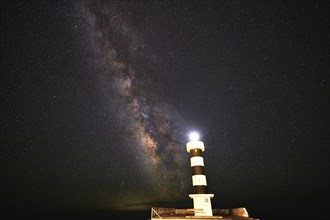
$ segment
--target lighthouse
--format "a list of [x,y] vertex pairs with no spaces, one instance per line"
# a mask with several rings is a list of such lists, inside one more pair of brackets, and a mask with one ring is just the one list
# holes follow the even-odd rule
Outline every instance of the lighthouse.
[[180,209],[172,208],[152,207],[151,210],[151,220],[157,220],[161,219],[168,220],[193,219],[198,220],[212,220],[216,219],[237,220],[255,220],[257,219],[250,218],[246,209],[247,208],[242,207],[229,209],[212,209],[211,200],[214,196],[214,194],[209,194],[207,189],[207,185],[206,176],[204,170],[204,165],[203,152],[205,151],[205,147],[203,142],[199,140],[199,136],[197,132],[190,133],[190,141],[186,145],[186,149],[190,156],[190,160],[192,176],[193,193],[188,195],[193,201],[194,209]]
[[203,153],[205,150],[204,144],[201,140],[200,142],[198,133],[194,132],[190,134],[190,141],[186,145],[186,149],[189,154],[190,152],[190,160],[192,175],[193,194],[189,194],[189,198],[193,199],[193,203],[195,211],[195,216],[213,216],[212,209],[211,200],[214,196],[214,194],[208,194],[207,189],[207,185],[206,176],[204,170],[204,164]]
[[193,205],[194,209],[180,209],[172,208],[152,207],[151,210],[151,220],[157,220],[161,219],[168,220],[193,219],[198,220],[212,220],[216,219],[237,220],[255,220],[257,219],[250,218],[246,209],[243,207],[227,209],[212,209],[211,200],[214,196],[214,194],[209,194],[207,189],[207,185],[206,176],[204,170],[204,165],[203,152],[205,151],[205,147],[203,142],[199,140],[199,136],[197,132],[190,133],[190,141],[186,145],[186,149],[190,156],[190,160],[192,176],[193,193],[188,195],[193,201]]

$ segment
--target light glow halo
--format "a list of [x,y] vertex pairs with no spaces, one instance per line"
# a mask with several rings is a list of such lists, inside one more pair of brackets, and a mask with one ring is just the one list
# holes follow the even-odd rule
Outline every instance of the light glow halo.
[[192,132],[189,134],[189,137],[190,141],[198,141],[200,137],[198,132],[194,132],[196,131]]

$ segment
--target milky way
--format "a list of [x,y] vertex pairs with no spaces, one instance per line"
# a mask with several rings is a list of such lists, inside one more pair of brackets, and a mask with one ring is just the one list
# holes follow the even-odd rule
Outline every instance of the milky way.
[[107,3],[103,2],[88,2],[81,7],[81,13],[89,28],[89,45],[95,52],[95,63],[101,71],[94,73],[104,75],[101,79],[105,81],[105,87],[110,91],[108,95],[116,97],[119,101],[114,105],[118,125],[125,128],[126,136],[134,151],[138,156],[143,167],[143,172],[148,176],[152,186],[152,193],[159,193],[158,197],[165,198],[176,195],[184,190],[187,184],[187,172],[183,130],[180,118],[173,108],[162,100],[161,92],[157,89],[157,71],[153,68],[154,64],[152,56],[138,30],[134,28],[132,14],[129,8],[130,3],[124,2]]

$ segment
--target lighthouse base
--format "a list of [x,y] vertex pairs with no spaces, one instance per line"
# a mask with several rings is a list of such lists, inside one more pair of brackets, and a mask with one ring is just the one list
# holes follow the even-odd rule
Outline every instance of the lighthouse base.
[[211,197],[212,199],[214,196],[214,194],[189,194],[189,197],[194,200],[193,201],[195,212],[195,216],[213,216],[211,201]]

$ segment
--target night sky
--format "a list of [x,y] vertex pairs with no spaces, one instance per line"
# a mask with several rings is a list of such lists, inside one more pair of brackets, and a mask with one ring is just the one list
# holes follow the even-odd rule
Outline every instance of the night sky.
[[204,157],[209,192],[216,194],[212,202],[214,208],[246,207],[252,217],[269,219],[290,212],[292,217],[305,216],[320,217],[328,212],[330,199],[329,104],[329,3],[325,1],[1,1],[1,149],[0,153],[1,191],[2,215],[29,211],[58,213],[66,211],[83,212],[108,212],[149,211],[152,206],[188,208],[194,206],[188,195],[192,190],[189,156],[185,148],[189,132],[197,130],[206,146]]

